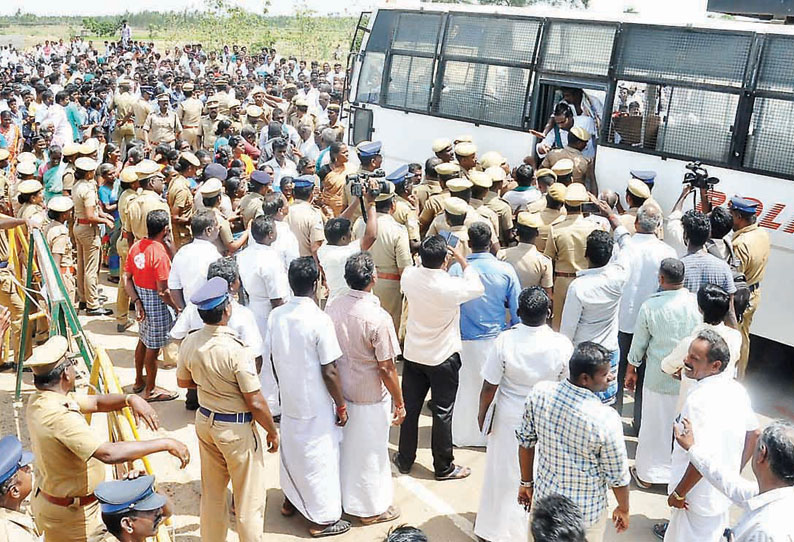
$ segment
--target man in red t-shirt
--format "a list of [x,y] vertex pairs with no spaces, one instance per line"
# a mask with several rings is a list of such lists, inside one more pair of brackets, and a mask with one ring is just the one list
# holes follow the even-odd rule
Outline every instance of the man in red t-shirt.
[[171,262],[163,241],[170,233],[170,218],[167,211],[158,209],[149,212],[146,218],[148,237],[133,244],[129,251],[124,270],[124,286],[131,300],[135,304],[136,318],[139,323],[139,340],[135,352],[136,377],[133,392],[141,394],[149,402],[173,400],[178,397],[178,393],[154,386],[158,367],[157,360],[161,348],[167,344],[170,330],[174,322],[174,317],[168,306],[178,313],[179,311],[172,299],[167,284],[171,266]]

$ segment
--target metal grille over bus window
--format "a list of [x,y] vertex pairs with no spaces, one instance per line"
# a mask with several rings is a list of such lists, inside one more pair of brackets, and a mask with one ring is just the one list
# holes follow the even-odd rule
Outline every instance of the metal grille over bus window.
[[540,70],[550,72],[559,72],[607,77],[608,73],[615,34],[617,29],[617,25],[599,25],[587,23],[580,23],[549,21],[544,39],[544,50],[540,63]]
[[398,21],[397,28],[392,46],[392,49],[403,50],[434,54],[436,51],[439,28],[441,21],[441,14],[411,13],[401,13]]

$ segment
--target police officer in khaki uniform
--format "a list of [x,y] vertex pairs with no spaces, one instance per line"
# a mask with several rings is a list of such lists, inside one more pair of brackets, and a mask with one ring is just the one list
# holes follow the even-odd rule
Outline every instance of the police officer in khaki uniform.
[[33,485],[31,466],[33,459],[32,453],[24,450],[20,441],[14,435],[9,435],[0,439],[0,542],[38,542],[42,540],[32,516],[21,511],[21,505],[31,492]]
[[253,130],[255,134],[259,134],[263,128],[267,123],[264,118],[264,110],[262,107],[255,104],[249,104],[245,109],[245,121],[242,128],[249,127]]
[[545,196],[546,206],[539,212],[539,216],[543,224],[539,229],[539,233],[534,243],[540,252],[544,254],[551,227],[551,226],[557,224],[565,219],[566,211],[564,204],[567,189],[565,185],[561,183],[553,183],[549,188]]
[[739,329],[742,334],[742,344],[740,357],[737,363],[738,377],[743,378],[749,361],[750,331],[752,320],[760,302],[760,286],[763,279],[771,250],[769,237],[766,231],[762,230],[756,222],[757,202],[734,195],[729,204],[733,220],[733,233],[732,242],[734,253],[739,261],[738,271],[744,274],[750,291],[749,304],[745,310],[739,323]]
[[249,234],[248,230],[245,230],[242,235],[235,239],[234,238],[229,220],[224,216],[220,209],[220,201],[223,190],[223,183],[217,178],[210,178],[197,190],[200,196],[204,207],[211,210],[215,213],[218,225],[218,235],[213,242],[222,255],[232,255],[247,243]]
[[600,228],[596,223],[586,219],[582,214],[582,205],[589,201],[588,193],[584,185],[580,183],[572,183],[566,190],[565,200],[566,218],[551,227],[544,253],[552,260],[554,267],[553,313],[552,327],[558,331],[568,288],[570,284],[576,276],[576,272],[589,267],[585,252],[588,235],[594,230]]
[[590,138],[590,134],[584,129],[578,126],[574,126],[569,132],[567,145],[561,149],[552,149],[543,160],[541,164],[541,168],[552,168],[558,175],[558,180],[566,184],[560,177],[560,173],[553,167],[559,160],[567,159],[572,161],[572,166],[571,182],[581,183],[585,185],[590,192],[598,194],[597,184],[595,182],[594,174],[591,168],[591,162],[583,156],[582,151],[586,146]]
[[[226,488],[231,480],[235,511],[237,532],[240,542],[260,542],[264,539],[263,528],[265,505],[264,447],[272,454],[278,450],[279,437],[266,401],[263,396],[253,352],[249,351],[228,324],[233,309],[226,279],[213,277],[191,296],[190,301],[196,306],[205,327],[188,335],[180,345],[177,369],[177,382],[180,387],[197,388],[199,407],[196,413],[195,424],[201,459],[201,493],[200,516],[201,539],[208,541],[226,541],[228,518]],[[266,446],[262,443],[255,423],[267,431]]]
[[201,164],[199,159],[191,152],[184,152],[180,155],[175,168],[179,174],[169,182],[167,194],[167,201],[170,211],[173,228],[172,232],[175,252],[182,246],[190,242],[192,238],[190,228],[190,221],[194,213],[193,202],[193,197],[187,177],[194,178]]
[[440,193],[442,188],[438,179],[438,174],[435,168],[442,163],[440,159],[435,157],[428,159],[425,163],[425,177],[424,181],[413,186],[413,195],[416,201],[418,215],[421,214],[427,201],[430,196]]
[[[9,251],[7,231],[18,226],[23,226],[27,223],[23,220],[0,213],[0,306],[7,307],[10,311],[11,325],[10,348],[16,352],[19,346],[24,304],[16,285],[13,280],[13,271],[9,266]],[[10,368],[10,351],[3,368]]]
[[646,184],[640,180],[633,178],[629,180],[625,196],[629,209],[619,216],[622,225],[627,229],[629,233],[633,235],[636,231],[635,223],[638,210],[651,196],[650,190]]
[[453,147],[452,142],[446,138],[437,138],[432,143],[432,150],[436,157],[444,163],[454,162]]
[[229,103],[232,99],[228,92],[228,79],[221,77],[215,80],[216,91],[213,97],[218,101],[219,107],[219,114],[224,115],[228,115],[229,107]]
[[469,204],[476,212],[490,223],[492,232],[495,232],[499,239],[503,239],[500,220],[498,215],[489,206],[485,205],[484,200],[488,195],[493,184],[492,177],[484,172],[478,171],[471,171],[469,174],[469,179],[473,185],[471,189],[472,190],[471,197],[469,200]]
[[[28,179],[17,184],[18,199],[20,206],[17,211],[17,216],[25,221],[34,228],[40,228],[46,221],[46,211],[44,207],[43,186],[39,181],[32,179]],[[28,162],[19,165],[25,165],[26,167],[35,166]]]
[[436,217],[438,215],[444,211],[443,201],[450,196],[450,192],[447,186],[447,181],[459,178],[460,172],[460,165],[450,162],[435,165],[435,172],[437,172],[440,189],[438,193],[430,195],[427,199],[419,216],[420,232],[424,235]]
[[116,125],[113,133],[114,141],[118,144],[121,151],[122,160],[126,158],[126,152],[127,144],[135,138],[135,114],[133,106],[137,99],[130,93],[130,82],[125,79],[118,82],[118,87],[119,91],[114,97],[113,102],[115,113]]
[[[141,190],[135,199],[129,204],[128,211],[129,227],[134,237],[134,241],[138,241],[147,237],[148,233],[146,218],[150,211],[158,209],[164,210],[170,215],[170,207],[162,198],[162,193],[164,189],[164,184],[159,165],[151,160],[144,160],[135,166],[138,182]],[[172,239],[168,239],[168,249],[173,246]],[[168,228],[173,228],[171,223]]]
[[500,260],[510,263],[516,271],[522,289],[534,286],[543,287],[550,299],[552,297],[553,279],[553,267],[551,259],[539,251],[534,243],[540,229],[544,224],[538,213],[520,212],[517,216],[517,225],[518,245],[500,250],[497,256]]
[[262,206],[266,194],[272,192],[272,178],[267,172],[256,170],[251,173],[250,180],[250,188],[248,193],[240,200],[239,209],[245,227],[247,228],[249,223],[262,212]]
[[548,168],[542,168],[535,172],[538,188],[544,196],[543,197],[528,205],[526,211],[533,213],[541,213],[547,206],[547,198],[545,197],[548,193],[550,186],[557,182],[557,176],[555,172]]
[[460,176],[465,178],[469,178],[469,172],[476,170],[478,168],[476,155],[477,149],[475,144],[469,141],[461,141],[463,142],[456,143],[454,149],[455,157],[461,169]]
[[103,307],[100,302],[98,286],[98,277],[101,254],[101,244],[99,225],[104,224],[109,228],[114,228],[114,219],[102,211],[98,203],[97,185],[94,176],[97,165],[96,161],[82,156],[75,161],[76,173],[76,180],[73,191],[74,212],[75,220],[73,230],[77,251],[77,295],[80,309],[87,309],[87,314],[98,316],[111,315],[112,311]]
[[[131,229],[130,214],[130,208],[137,195],[139,184],[135,167],[127,167],[122,170],[119,177],[122,192],[119,197],[117,210],[119,214],[120,226],[120,234],[116,243],[116,249],[119,256],[120,269],[124,269],[129,249],[134,239]],[[116,317],[117,325],[117,332],[122,333],[132,325],[132,320],[128,317],[129,311],[129,297],[126,292],[123,281],[119,281],[117,288]]]
[[151,99],[153,92],[152,87],[146,86],[140,86],[140,96],[137,100],[133,102],[134,124],[136,138],[142,141],[144,140],[144,132],[143,127],[148,117],[154,109]]
[[151,430],[158,430],[159,424],[157,414],[149,404],[137,395],[87,395],[75,393],[76,370],[71,358],[67,357],[69,344],[66,338],[56,335],[34,350],[33,356],[25,362],[33,370],[36,391],[30,398],[27,409],[27,421],[34,458],[36,484],[31,503],[36,524],[47,540],[62,542],[92,542],[102,537],[105,529],[100,516],[99,506],[93,493],[97,485],[105,479],[105,464],[117,464],[135,460],[152,453],[166,451],[180,459],[183,467],[189,462],[189,451],[185,445],[173,439],[162,438],[146,441],[112,443],[103,441],[92,429],[86,420],[85,414],[118,411],[126,406],[130,408],[136,420],[142,420]]
[[110,533],[102,542],[143,542],[156,538],[164,520],[171,516],[172,505],[169,499],[162,493],[157,492],[154,487],[155,476],[140,475],[126,479],[103,482],[97,486],[94,495],[100,503],[103,521]]
[[200,122],[203,109],[203,103],[198,99],[193,97],[194,85],[192,82],[187,82],[181,87],[186,97],[177,107],[176,113],[182,126],[182,131],[181,138],[188,142],[191,148],[195,150],[199,149]]
[[[462,200],[467,203],[467,211],[465,215],[464,225],[467,227],[473,223],[479,221],[484,222],[489,225],[491,233],[492,247],[497,250],[499,243],[498,238],[491,221],[485,218],[472,207],[469,202],[471,198],[473,183],[467,179],[461,178],[448,180],[446,186],[451,196]],[[428,229],[427,236],[435,235],[444,230],[449,230],[452,225],[446,212],[441,212],[433,221]]]
[[340,116],[340,105],[336,103],[330,103],[326,110],[329,119],[328,128],[334,131],[335,135],[336,141],[344,141],[345,127],[341,122],[339,118]]
[[501,198],[501,192],[503,183],[507,181],[507,174],[502,166],[493,165],[486,168],[484,171],[490,178],[492,183],[490,189],[484,196],[483,201],[486,207],[496,213],[498,220],[500,236],[500,242],[506,246],[510,241],[510,235],[513,228],[513,213],[509,204]]
[[228,118],[231,123],[232,134],[240,134],[242,130],[244,120],[240,113],[241,113],[241,102],[236,99],[230,99],[228,105]]
[[75,277],[76,271],[73,255],[73,247],[69,232],[68,224],[73,215],[72,211],[74,206],[72,199],[64,196],[55,196],[47,203],[49,222],[44,230],[45,238],[52,254],[56,266],[59,270],[70,301],[75,303],[76,285]]
[[169,110],[170,96],[166,93],[162,93],[157,97],[158,110],[149,114],[143,126],[144,140],[146,146],[152,148],[160,144],[164,144],[173,146],[175,140],[180,137],[182,130],[182,126],[176,114]]
[[[376,197],[374,202],[377,214],[377,234],[375,242],[369,249],[378,272],[378,279],[372,291],[380,299],[381,305],[391,316],[396,330],[400,328],[401,315],[403,302],[400,286],[400,278],[404,269],[413,265],[411,254],[407,229],[396,221],[393,216],[396,208],[394,184],[389,181],[385,181],[385,189]],[[365,225],[361,218],[354,227],[358,238],[363,236]]]
[[69,196],[75,183],[75,165],[74,163],[79,156],[80,145],[75,143],[67,143],[62,150],[63,160],[66,164],[62,176],[62,185],[63,183],[62,195]]
[[395,190],[395,210],[392,216],[397,223],[405,227],[408,233],[409,241],[412,253],[417,251],[421,240],[417,213],[413,202],[414,198],[410,196],[411,190],[410,186],[413,175],[409,171],[409,165],[404,165],[386,176],[386,180],[393,183]]
[[312,205],[314,197],[314,175],[304,175],[295,179],[293,191],[294,202],[290,206],[285,221],[290,227],[298,240],[299,248],[300,257],[311,256],[317,260],[316,252],[325,240],[323,215],[321,211]]
[[212,150],[217,137],[216,132],[218,123],[226,117],[219,114],[219,109],[220,103],[216,96],[211,96],[206,103],[207,116],[203,117],[200,122],[200,139],[199,143],[201,147],[206,150]]
[[470,212],[470,208],[467,202],[458,197],[450,196],[443,201],[444,210],[443,210],[448,226],[444,229],[455,235],[458,240],[456,246],[465,258],[472,253],[468,243],[468,225],[465,221]]

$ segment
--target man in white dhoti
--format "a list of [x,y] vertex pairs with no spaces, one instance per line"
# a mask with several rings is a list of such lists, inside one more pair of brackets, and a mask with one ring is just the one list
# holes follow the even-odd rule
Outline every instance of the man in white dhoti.
[[[730,354],[727,344],[715,330],[701,330],[691,344],[684,365],[684,375],[697,381],[688,395],[680,416],[689,420],[703,450],[707,450],[711,465],[724,473],[738,476],[753,454],[759,434],[757,417],[752,409],[749,397],[743,386],[724,372],[729,362]],[[730,500],[705,479],[692,463],[687,452],[676,442],[673,449],[668,503],[673,509],[665,537],[667,542],[718,542],[729,523]]]
[[320,273],[313,257],[302,257],[292,261],[289,270],[289,283],[294,295],[288,302],[272,310],[268,323],[265,352],[271,355],[280,386],[282,402],[280,466],[280,485],[286,497],[280,512],[287,517],[299,511],[311,524],[310,534],[316,537],[342,534],[350,529],[350,522],[341,519],[342,507],[339,465],[341,429],[347,422],[348,415],[335,362],[342,356],[331,318],[315,304],[313,297]]
[[344,398],[348,407],[349,420],[343,429],[343,439],[341,445],[341,467],[342,505],[345,513],[359,518],[364,525],[392,521],[400,516],[399,509],[393,505],[393,487],[388,450],[389,426],[401,424],[405,416],[405,408],[394,360],[400,353],[399,343],[390,314],[380,306],[380,300],[371,292],[377,277],[375,264],[370,253],[360,252],[349,257],[344,265],[344,277],[350,290],[327,305],[326,312],[334,322],[337,338],[343,353],[337,364]]
[[[263,340],[267,339],[267,325],[268,317],[272,309],[284,303],[290,294],[288,282],[281,254],[271,246],[278,239],[274,221],[264,216],[257,216],[251,221],[250,230],[255,243],[248,246],[237,256],[242,282],[249,297],[249,307],[253,312]],[[262,391],[273,416],[281,415],[278,386],[269,358],[264,357],[260,372]]]
[[683,338],[688,336],[701,320],[695,296],[683,287],[684,265],[680,260],[668,258],[661,261],[659,273],[660,291],[647,299],[640,308],[629,353],[625,388],[634,391],[637,379],[636,368],[642,364],[646,366],[643,388],[642,419],[635,458],[635,466],[630,470],[637,485],[646,489],[653,484],[667,484],[670,479],[673,423],[676,417],[680,382],[661,370],[661,362]]
[[[467,263],[477,271],[485,288],[484,294],[466,302],[460,307],[460,329],[462,344],[460,353],[461,363],[458,386],[452,420],[452,433],[454,446],[485,446],[485,438],[481,433],[477,423],[477,416],[479,409],[479,396],[483,381],[481,374],[483,364],[490,354],[498,334],[506,328],[518,323],[517,309],[520,286],[516,272],[510,264],[499,260],[489,252],[491,245],[491,228],[486,222],[476,222],[468,227],[468,243],[471,253],[467,258]],[[456,264],[450,268],[450,276],[462,276],[461,266]]]
[[515,430],[521,423],[526,397],[538,381],[559,381],[568,376],[568,363],[574,348],[567,337],[554,331],[546,324],[551,312],[549,297],[541,287],[535,286],[522,291],[519,297],[518,313],[521,323],[503,332],[498,336],[485,361],[482,371],[483,384],[480,396],[479,423],[482,430],[488,433],[485,473],[474,530],[477,536],[490,542],[526,541],[529,521],[528,514],[515,498],[519,488],[520,474],[516,445]]

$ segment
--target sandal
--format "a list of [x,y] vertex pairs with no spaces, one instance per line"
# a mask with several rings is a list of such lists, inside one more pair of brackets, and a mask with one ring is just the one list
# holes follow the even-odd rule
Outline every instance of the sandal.
[[144,391],[145,387],[145,384],[141,384],[143,385],[137,386],[133,385],[131,389],[132,393],[137,394],[139,394]]
[[318,538],[332,536],[343,534],[349,531],[351,527],[350,522],[340,519],[335,523],[326,527],[319,531],[310,529],[310,535],[315,538]]
[[441,476],[436,475],[435,478],[438,481],[451,480],[462,479],[468,477],[471,473],[471,469],[468,467],[464,467],[457,464],[448,474]]
[[377,516],[372,517],[368,518],[360,518],[361,523],[366,526],[381,523],[389,522],[399,518],[401,514],[399,509],[394,506],[389,506],[389,508],[383,513]]
[[281,515],[285,517],[290,517],[295,514],[296,510],[293,504],[285,497],[284,501],[282,504],[280,511]]
[[144,397],[145,400],[150,403],[157,402],[162,402],[171,401],[177,399],[180,395],[176,392],[171,392],[167,390],[156,390],[148,397]]

